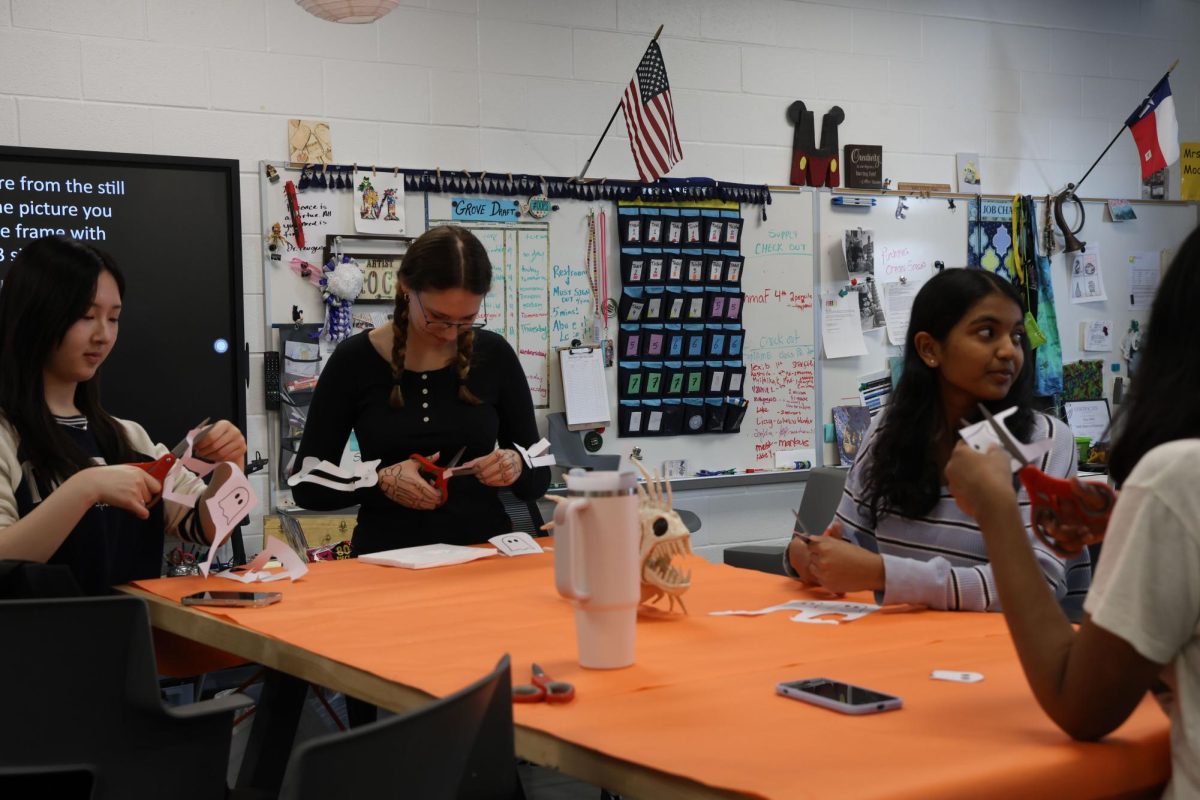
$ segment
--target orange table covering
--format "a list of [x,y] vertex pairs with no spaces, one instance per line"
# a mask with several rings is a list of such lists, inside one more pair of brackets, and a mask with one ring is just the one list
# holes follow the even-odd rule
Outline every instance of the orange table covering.
[[[711,610],[759,608],[811,595],[789,579],[692,560],[694,587],[685,595],[689,616],[645,616],[638,621],[636,665],[617,671],[584,670],[577,664],[572,608],[554,592],[551,554],[511,559],[493,558],[447,568],[413,571],[342,561],[315,564],[306,579],[243,587],[283,592],[283,602],[266,608],[207,609],[216,616],[327,658],[439,696],[452,692],[484,674],[505,651],[513,656],[513,682],[527,682],[530,663],[536,661],[555,679],[574,682],[578,696],[569,706],[517,705],[515,723],[623,760],[719,788],[767,798],[930,798],[1096,797],[1138,792],[1165,782],[1169,774],[1168,719],[1148,698],[1119,730],[1100,743],[1076,743],[1056,728],[1038,707],[1024,679],[1001,614],[937,612],[879,613],[839,625],[794,623],[785,611],[758,617],[712,617]],[[774,695],[778,681],[825,676],[902,696],[904,709],[855,718]],[[200,589],[241,588],[224,579],[168,578],[134,584],[172,601]],[[961,684],[930,680],[934,668],[983,672],[982,683]]]

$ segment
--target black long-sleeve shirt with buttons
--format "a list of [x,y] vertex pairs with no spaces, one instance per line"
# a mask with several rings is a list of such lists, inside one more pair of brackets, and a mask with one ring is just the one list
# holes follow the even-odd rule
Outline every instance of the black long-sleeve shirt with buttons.
[[[351,430],[355,432],[363,461],[381,459],[381,468],[406,460],[414,453],[428,456],[439,451],[443,464],[465,445],[462,462],[517,443],[527,448],[539,439],[530,391],[522,366],[509,344],[499,334],[477,330],[467,387],[483,402],[476,406],[459,400],[456,366],[423,372],[405,370],[400,380],[406,405],[395,409],[388,403],[393,381],[390,364],[374,348],[365,332],[352,336],[338,346],[322,372],[311,403],[296,464],[311,456],[338,464]],[[365,553],[431,543],[472,544],[512,529],[495,488],[482,485],[472,475],[451,478],[448,502],[434,510],[413,510],[389,500],[377,486],[348,493],[303,482],[292,489],[296,504],[312,510],[332,510],[360,504],[353,542],[356,552]],[[525,469],[510,489],[519,498],[532,501],[544,494],[550,479],[550,468]]]

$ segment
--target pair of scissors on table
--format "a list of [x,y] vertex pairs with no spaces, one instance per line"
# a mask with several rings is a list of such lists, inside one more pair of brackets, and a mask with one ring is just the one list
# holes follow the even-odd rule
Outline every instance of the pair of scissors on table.
[[532,674],[531,683],[514,685],[512,691],[514,703],[528,703],[545,702],[555,704],[571,702],[575,696],[575,690],[572,684],[565,682],[551,680],[545,673],[540,666],[534,663],[531,668]]
[[1077,478],[1061,479],[1048,476],[1026,458],[1009,433],[981,403],[979,408],[1008,453],[1023,466],[1016,471],[1029,496],[1031,503],[1031,525],[1041,540],[1060,556],[1071,557],[1079,554],[1087,545],[1097,543],[1103,539],[1117,494],[1106,484],[1091,481],[1083,482]]
[[473,475],[476,471],[474,467],[456,469],[457,465],[466,451],[466,447],[464,444],[445,465],[438,464],[419,454],[414,453],[409,457],[419,464],[419,474],[440,492],[443,503],[448,499],[448,489],[447,485],[449,478],[458,475]]

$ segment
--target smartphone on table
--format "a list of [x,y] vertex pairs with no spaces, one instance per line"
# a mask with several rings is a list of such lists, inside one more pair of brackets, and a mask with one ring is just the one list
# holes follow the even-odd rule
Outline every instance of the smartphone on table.
[[181,598],[182,604],[187,605],[251,607],[262,607],[278,602],[282,599],[282,593],[278,592],[208,591],[202,591]]
[[875,713],[900,708],[903,704],[901,698],[850,684],[823,678],[814,678],[780,683],[775,687],[778,694],[844,713],[856,715]]

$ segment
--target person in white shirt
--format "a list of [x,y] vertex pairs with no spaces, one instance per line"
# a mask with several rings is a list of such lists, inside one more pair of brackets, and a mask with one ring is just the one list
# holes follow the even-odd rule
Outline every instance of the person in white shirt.
[[1076,739],[1097,740],[1125,722],[1148,690],[1154,690],[1170,715],[1173,772],[1165,797],[1200,798],[1200,493],[1196,489],[1200,471],[1200,338],[1193,318],[1200,301],[1200,228],[1188,237],[1163,279],[1153,303],[1138,376],[1116,419],[1117,436],[1110,460],[1110,473],[1120,487],[1081,626],[1075,631],[1052,600],[1022,528],[1007,455],[995,448],[984,455],[958,445],[946,468],[950,489],[961,508],[975,518],[985,539],[1004,612],[1026,675],[1037,701],[1059,727]]

